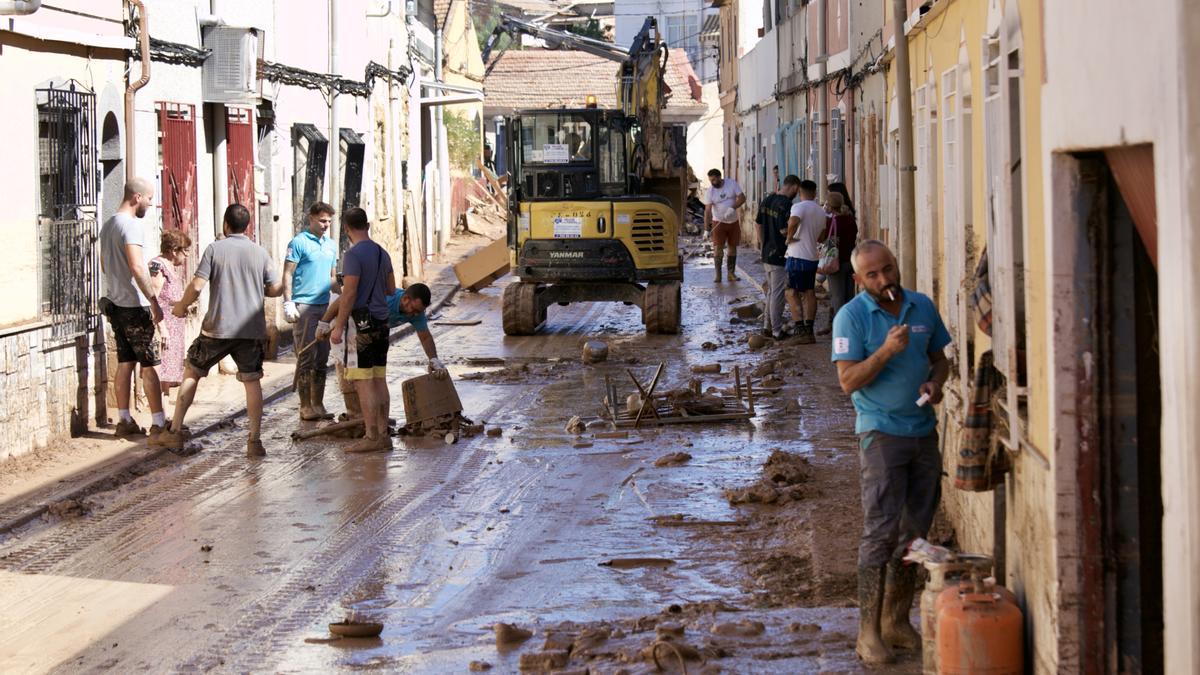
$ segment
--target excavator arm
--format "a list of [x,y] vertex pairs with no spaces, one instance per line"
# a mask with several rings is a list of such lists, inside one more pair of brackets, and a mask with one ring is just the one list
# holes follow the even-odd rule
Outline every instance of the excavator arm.
[[508,15],[502,15],[499,23],[489,37],[481,54],[485,64],[500,36],[506,34],[515,39],[520,33],[545,40],[548,48],[583,51],[619,63],[616,81],[616,98],[618,106],[626,116],[637,118],[642,140],[635,152],[640,174],[647,177],[668,175],[674,173],[665,138],[662,115],[670,91],[665,82],[664,76],[667,59],[667,47],[660,39],[656,19],[648,15],[628,49],[622,49],[615,44],[548,27]]

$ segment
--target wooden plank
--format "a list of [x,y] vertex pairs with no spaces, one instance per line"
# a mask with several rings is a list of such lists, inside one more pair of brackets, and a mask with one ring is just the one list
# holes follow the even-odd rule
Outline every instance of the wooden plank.
[[[739,420],[748,420],[753,416],[747,412],[743,411],[744,412],[712,415],[701,415],[686,417],[663,417],[647,423],[661,425],[676,424],[699,423],[717,422]],[[630,427],[634,426],[634,421],[630,420],[616,420],[615,423],[617,427]]]

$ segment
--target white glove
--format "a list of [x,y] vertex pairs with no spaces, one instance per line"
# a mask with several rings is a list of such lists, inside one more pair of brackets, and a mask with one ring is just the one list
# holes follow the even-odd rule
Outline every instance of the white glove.
[[441,379],[447,376],[448,372],[438,357],[429,358],[428,368],[429,372],[437,379]]
[[330,323],[325,321],[319,321],[316,328],[315,334],[315,338],[319,340],[327,340],[332,332],[332,327]]
[[283,309],[285,320],[290,323],[295,323],[298,319],[300,315],[296,304],[292,301],[285,301],[283,304]]

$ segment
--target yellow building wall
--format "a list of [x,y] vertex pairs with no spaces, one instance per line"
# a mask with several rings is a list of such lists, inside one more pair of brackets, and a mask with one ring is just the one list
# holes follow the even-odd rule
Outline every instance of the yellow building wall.
[[[1029,405],[1027,440],[1052,461],[1048,396],[1051,365],[1048,361],[1049,320],[1043,200],[1040,93],[1043,75],[1042,41],[1039,0],[1002,0],[998,3],[1003,17],[1004,2],[1018,2],[1022,41],[1022,186],[1025,225],[1026,335]],[[945,317],[954,289],[946,278],[945,247],[947,236],[942,184],[945,162],[942,125],[942,73],[958,64],[962,45],[970,64],[972,111],[972,170],[970,175],[972,199],[972,238],[976,261],[987,243],[987,216],[982,37],[987,33],[989,2],[978,0],[953,0],[935,5],[936,14],[908,34],[912,90],[932,80],[936,88],[939,113],[937,143],[937,179],[933,190],[938,204],[934,242],[938,297],[934,298]],[[1058,604],[1055,550],[1054,493],[1050,466],[1026,452],[1017,458],[1007,488],[1007,585],[1020,597],[1030,628],[1032,663],[1038,672],[1055,672],[1058,659],[1056,608]],[[991,554],[993,547],[993,493],[971,493],[955,490],[953,481],[964,410],[946,410],[943,415],[943,445],[948,479],[944,485],[943,504],[962,550]],[[974,327],[975,356],[990,348],[990,338]],[[895,92],[895,60],[888,72],[889,101]],[[922,158],[915,157],[920,175]]]
[[[444,79],[447,84],[482,89],[485,70],[473,21],[471,19],[467,2],[460,0],[455,2],[450,12],[450,16],[445,26],[443,39],[445,52]],[[479,120],[484,129],[488,121],[483,119],[483,102],[460,104],[446,106],[446,111],[465,116],[469,120]],[[478,155],[482,157],[483,143],[482,127],[479,142]]]
[[94,50],[92,59],[83,48],[73,48],[78,53],[64,54],[38,47],[38,41],[8,33],[0,33],[0,49],[3,53],[3,75],[0,79],[0,128],[4,129],[5,152],[0,160],[0,185],[4,186],[4,207],[0,212],[0,229],[4,234],[4,244],[0,249],[0,294],[4,299],[0,304],[0,328],[25,324],[40,320],[39,290],[41,269],[38,233],[39,199],[39,177],[38,116],[35,89],[47,87],[52,79],[57,87],[72,78],[96,94],[98,128],[103,120],[99,89],[107,82],[123,82],[122,62],[103,58],[104,54],[118,54],[104,50]]

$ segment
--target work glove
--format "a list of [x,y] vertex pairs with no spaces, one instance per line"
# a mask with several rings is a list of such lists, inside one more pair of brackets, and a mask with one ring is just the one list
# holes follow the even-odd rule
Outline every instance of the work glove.
[[315,335],[315,339],[320,340],[328,340],[332,331],[332,327],[329,321],[319,321],[316,328]]
[[299,312],[296,304],[292,301],[285,301],[283,304],[283,309],[285,320],[290,323],[295,323],[299,317]]
[[433,357],[429,359],[428,367],[429,373],[433,375],[435,379],[445,379],[448,375],[448,371],[438,357]]

